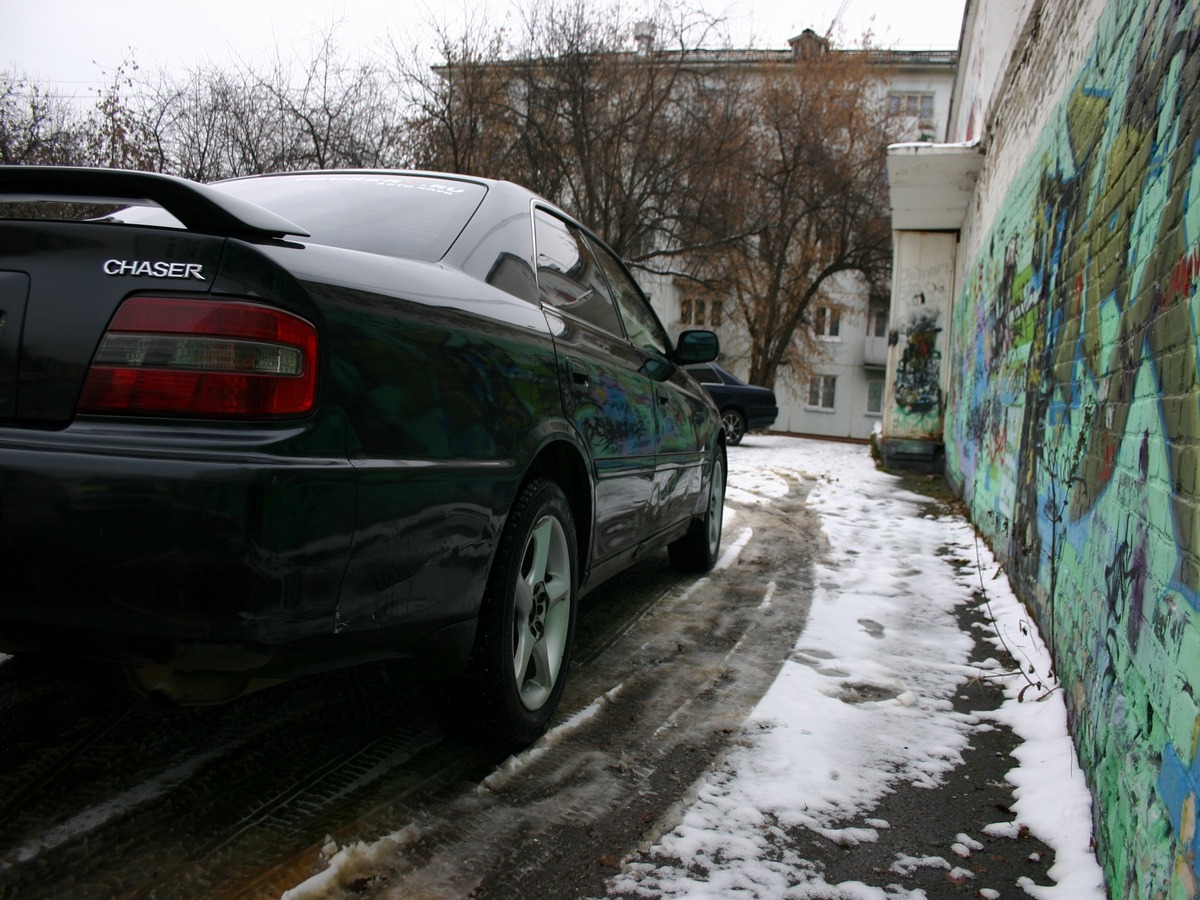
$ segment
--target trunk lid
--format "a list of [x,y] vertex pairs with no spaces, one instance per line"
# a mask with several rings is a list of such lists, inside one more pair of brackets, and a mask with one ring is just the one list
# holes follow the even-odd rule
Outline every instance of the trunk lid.
[[225,239],[143,227],[84,223],[32,221],[0,224],[0,407],[0,423],[52,427],[70,422],[87,372],[106,327],[121,302],[132,293],[207,294],[217,275]]
[[[202,297],[213,290],[228,238],[270,242],[286,235],[306,235],[303,229],[262,207],[184,179],[150,173],[68,167],[0,166],[0,261],[0,424],[58,428],[70,422],[89,368],[106,329],[118,307],[131,294]],[[45,209],[46,203],[151,207],[152,224],[133,224],[101,219],[30,218],[30,210]],[[153,216],[164,212],[175,227],[155,227]]]

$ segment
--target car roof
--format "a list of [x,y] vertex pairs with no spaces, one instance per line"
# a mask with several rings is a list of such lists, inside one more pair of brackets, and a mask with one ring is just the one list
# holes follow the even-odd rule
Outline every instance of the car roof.
[[226,179],[222,183],[247,180],[291,177],[345,175],[356,175],[421,177],[459,181],[480,185],[487,189],[486,205],[527,210],[530,203],[535,203],[551,211],[556,215],[587,233],[589,238],[597,240],[611,251],[611,246],[587,224],[568,213],[559,205],[530,189],[514,182],[480,176],[421,169],[383,169],[363,168],[359,169],[336,169],[296,170],[249,175]]
[[300,177],[326,177],[334,175],[352,175],[420,177],[459,181],[480,185],[510,200],[539,201],[557,210],[554,204],[532,190],[514,182],[478,176],[430,170],[413,169],[344,168],[336,169],[292,170],[248,175],[225,179],[218,183],[264,179]]

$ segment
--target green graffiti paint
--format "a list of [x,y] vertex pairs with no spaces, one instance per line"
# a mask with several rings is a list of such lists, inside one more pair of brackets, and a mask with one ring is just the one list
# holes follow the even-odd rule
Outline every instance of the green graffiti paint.
[[[1091,46],[1060,106],[1006,188],[989,233],[974,238],[946,338],[949,383],[945,422],[948,469],[1054,648],[1079,753],[1095,792],[1097,846],[1115,897],[1195,897],[1200,880],[1196,835],[1200,677],[1200,334],[1200,107],[1194,100],[1200,84],[1200,1],[1109,0]],[[1005,105],[1023,102],[1016,96],[1000,98],[997,122],[1004,128]],[[1025,48],[1031,54],[1055,52],[1052,44]]]

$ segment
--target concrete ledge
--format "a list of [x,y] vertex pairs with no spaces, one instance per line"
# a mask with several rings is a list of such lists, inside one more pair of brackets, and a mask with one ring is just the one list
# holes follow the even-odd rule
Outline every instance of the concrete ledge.
[[944,466],[944,445],[941,441],[887,438],[879,437],[878,446],[885,470],[905,473],[938,474],[942,473]]

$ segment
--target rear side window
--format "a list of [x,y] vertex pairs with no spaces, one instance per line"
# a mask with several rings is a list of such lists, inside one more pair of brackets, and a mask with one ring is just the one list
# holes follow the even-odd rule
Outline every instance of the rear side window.
[[625,337],[603,275],[588,243],[577,229],[541,210],[535,210],[535,234],[539,292],[543,302],[569,313],[617,337]]
[[417,176],[362,173],[317,173],[254,178],[218,183],[211,186],[260,205],[292,221],[311,233],[310,242],[385,255],[432,261],[441,260],[474,213],[488,190],[484,185],[459,180]]

